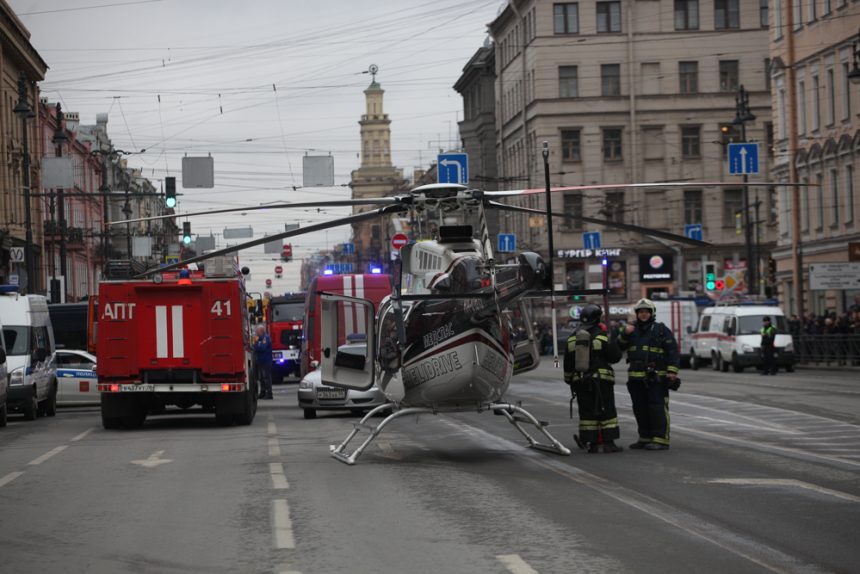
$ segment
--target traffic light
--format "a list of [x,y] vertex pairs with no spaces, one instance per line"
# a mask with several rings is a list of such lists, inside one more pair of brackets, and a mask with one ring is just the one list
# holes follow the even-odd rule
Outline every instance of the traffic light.
[[292,244],[283,244],[282,249],[281,259],[285,262],[291,261],[292,257]]
[[191,232],[191,226],[189,221],[185,221],[183,224],[183,236],[182,240],[185,245],[189,245],[192,241]]
[[704,262],[704,282],[706,291],[712,291],[716,290],[717,285],[716,274],[716,262]]
[[177,202],[176,197],[176,177],[165,177],[165,206],[168,208],[174,208]]
[[769,257],[767,266],[768,270],[767,282],[771,285],[776,285],[776,277],[777,269],[776,260]]
[[742,214],[739,210],[735,214],[735,231],[736,235],[741,235],[743,227],[742,222]]

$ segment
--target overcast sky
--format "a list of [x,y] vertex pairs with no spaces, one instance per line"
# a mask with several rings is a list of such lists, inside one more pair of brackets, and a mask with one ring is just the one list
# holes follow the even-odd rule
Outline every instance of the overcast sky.
[[[349,197],[350,172],[359,167],[360,135],[358,122],[365,106],[363,90],[370,84],[369,65],[378,65],[377,80],[385,91],[385,110],[391,120],[393,162],[409,177],[414,168],[427,167],[440,150],[458,146],[457,120],[462,119],[462,99],[452,88],[464,66],[487,37],[486,27],[505,3],[501,0],[322,0],[316,1],[274,0],[7,0],[31,33],[31,43],[50,67],[40,92],[52,102],[60,101],[65,112],[79,112],[82,124],[95,124],[96,113],[109,113],[108,132],[117,149],[147,151],[128,159],[159,187],[166,174],[181,180],[181,157],[213,155],[215,167],[215,189],[180,190],[180,211],[247,205],[286,200],[303,201]],[[221,233],[224,227],[253,226],[257,236],[281,231],[285,222],[317,223],[348,213],[346,208],[296,213],[268,212],[246,216],[194,218],[193,233]],[[334,155],[336,188],[301,190],[302,155]],[[298,256],[348,239],[348,228],[291,240]],[[271,267],[259,248],[243,255],[243,260]],[[297,279],[285,289],[298,289]]]

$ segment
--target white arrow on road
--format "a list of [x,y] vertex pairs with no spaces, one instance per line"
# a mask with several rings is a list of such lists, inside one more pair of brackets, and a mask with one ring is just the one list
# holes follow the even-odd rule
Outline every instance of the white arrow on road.
[[461,162],[456,160],[444,159],[440,162],[443,167],[447,168],[449,164],[450,165],[456,166],[456,183],[463,183],[463,167]]
[[161,459],[160,457],[164,452],[163,450],[159,450],[150,455],[147,459],[143,460],[135,460],[131,461],[132,464],[136,464],[148,468],[153,468],[158,466],[162,464],[173,462],[173,459]]

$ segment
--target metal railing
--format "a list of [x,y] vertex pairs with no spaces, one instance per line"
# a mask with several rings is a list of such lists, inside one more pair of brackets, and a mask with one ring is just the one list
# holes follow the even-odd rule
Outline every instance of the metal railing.
[[794,337],[795,351],[800,364],[818,364],[842,366],[860,366],[860,335],[852,334],[833,334],[811,335],[806,334]]

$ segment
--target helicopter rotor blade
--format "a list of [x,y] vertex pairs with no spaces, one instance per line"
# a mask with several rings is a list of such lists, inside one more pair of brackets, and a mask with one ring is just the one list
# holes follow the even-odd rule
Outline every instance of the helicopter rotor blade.
[[341,218],[328,222],[312,225],[298,229],[283,232],[217,250],[162,267],[149,269],[135,278],[143,278],[156,273],[170,271],[189,264],[204,261],[208,259],[278,240],[335,227],[363,221],[385,215],[406,211],[409,207],[405,205],[390,205],[384,207]]
[[[605,190],[622,189],[655,188],[661,189],[665,188],[710,187],[736,188],[741,187],[817,187],[817,183],[797,183],[764,181],[734,182],[723,181],[719,182],[695,181],[679,181],[636,183],[578,185],[551,188],[550,192]],[[493,198],[512,197],[526,195],[530,195],[547,192],[545,188],[531,188],[527,189],[500,191],[484,191],[483,196]]]
[[[711,246],[706,242],[693,239],[672,233],[659,230],[606,220],[593,218],[581,215],[559,213],[553,212],[551,216],[579,220],[585,222],[601,225],[654,237],[658,237],[669,240],[695,246],[702,247]],[[543,210],[509,205],[489,200],[488,205],[501,210],[544,215],[548,214]]]
[[367,205],[387,205],[403,203],[403,197],[383,197],[381,198],[374,198],[343,200],[329,200],[309,202],[276,203],[267,205],[249,206],[190,212],[177,213],[170,215],[164,215],[114,221],[108,223],[110,225],[117,225],[159,220],[173,218],[178,218],[205,215],[273,209],[329,207]]

